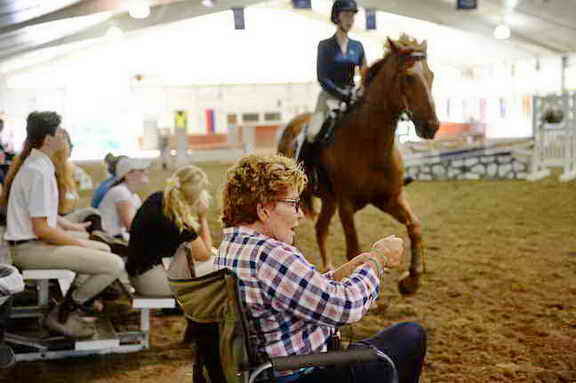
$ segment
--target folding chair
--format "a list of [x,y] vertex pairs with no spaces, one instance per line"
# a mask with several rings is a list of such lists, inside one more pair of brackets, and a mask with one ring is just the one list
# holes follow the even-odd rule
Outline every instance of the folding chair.
[[239,284],[236,275],[228,269],[223,269],[198,278],[186,279],[169,279],[176,297],[187,316],[192,320],[202,323],[217,323],[219,328],[219,350],[221,367],[224,371],[227,383],[274,382],[274,371],[298,370],[302,368],[342,365],[347,365],[382,360],[386,362],[391,366],[393,373],[392,383],[398,382],[396,367],[390,357],[375,348],[369,348],[347,351],[333,351],[293,356],[273,358],[268,358],[257,351],[255,347],[255,335],[248,317],[246,308],[239,295]]

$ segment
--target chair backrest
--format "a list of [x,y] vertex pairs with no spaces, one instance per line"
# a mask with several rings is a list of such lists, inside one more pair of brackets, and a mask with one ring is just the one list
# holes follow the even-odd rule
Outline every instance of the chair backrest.
[[250,324],[244,304],[240,298],[238,280],[235,274],[227,269],[223,269],[197,278],[187,279],[169,279],[171,287],[186,316],[194,321],[204,323],[218,323],[219,329],[219,346],[220,362],[228,383],[238,383],[246,381],[246,377],[252,368],[260,364],[264,358],[256,352],[254,345],[254,333]]

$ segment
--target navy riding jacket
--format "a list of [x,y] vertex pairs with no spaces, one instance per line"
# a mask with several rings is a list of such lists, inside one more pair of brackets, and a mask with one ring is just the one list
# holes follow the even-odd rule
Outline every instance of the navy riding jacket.
[[354,86],[354,75],[356,66],[361,67],[365,56],[363,45],[359,41],[355,40],[349,39],[346,54],[343,54],[336,38],[335,34],[331,38],[320,41],[318,45],[317,66],[317,77],[322,87],[326,92],[342,101],[347,101],[347,89]]

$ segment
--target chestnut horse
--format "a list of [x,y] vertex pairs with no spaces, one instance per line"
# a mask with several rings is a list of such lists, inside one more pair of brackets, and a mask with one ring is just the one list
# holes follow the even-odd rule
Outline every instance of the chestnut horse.
[[[354,221],[354,213],[370,204],[389,214],[406,227],[411,241],[411,257],[409,269],[398,283],[401,294],[414,294],[419,286],[419,274],[423,269],[423,245],[420,222],[410,207],[403,192],[403,166],[400,154],[395,145],[395,132],[398,120],[402,113],[406,112],[415,125],[418,136],[427,139],[433,138],[439,126],[431,91],[433,75],[426,62],[426,41],[420,43],[405,34],[397,41],[387,40],[388,53],[370,67],[363,76],[364,91],[360,99],[345,112],[334,127],[334,139],[318,153],[318,162],[325,172],[329,185],[308,186],[302,195],[303,209],[308,216],[315,216],[312,201],[312,194],[322,199],[321,210],[315,225],[317,242],[325,269],[332,269],[333,265],[326,249],[329,224],[337,208],[345,234],[348,260],[361,253]],[[287,126],[283,133],[278,146],[278,152],[294,158],[294,141],[311,118],[311,113],[295,117]]]

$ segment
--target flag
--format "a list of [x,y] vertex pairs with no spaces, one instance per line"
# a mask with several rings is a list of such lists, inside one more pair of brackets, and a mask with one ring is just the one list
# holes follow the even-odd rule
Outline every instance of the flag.
[[213,109],[205,109],[206,125],[208,135],[215,134],[215,114]]
[[243,30],[245,29],[244,8],[232,8],[234,20],[234,24],[235,30]]

